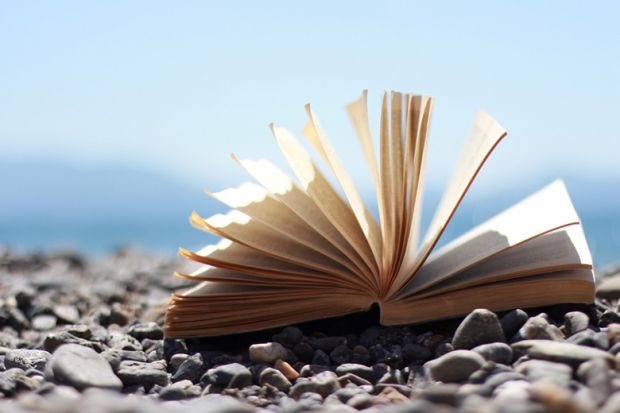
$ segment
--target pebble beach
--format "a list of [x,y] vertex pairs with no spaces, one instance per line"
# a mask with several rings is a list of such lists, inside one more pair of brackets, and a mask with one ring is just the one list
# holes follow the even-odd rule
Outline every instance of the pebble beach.
[[0,413],[69,412],[122,413],[145,412],[369,412],[508,412],[620,412],[620,317],[616,304],[620,295],[620,267],[598,271],[598,298],[594,305],[554,306],[537,309],[516,309],[499,313],[479,308],[460,319],[402,327],[381,327],[372,314],[320,321],[231,337],[185,340],[164,338],[163,318],[169,293],[190,284],[170,276],[181,264],[176,260],[128,248],[103,257],[89,258],[74,252],[40,254],[0,249]]

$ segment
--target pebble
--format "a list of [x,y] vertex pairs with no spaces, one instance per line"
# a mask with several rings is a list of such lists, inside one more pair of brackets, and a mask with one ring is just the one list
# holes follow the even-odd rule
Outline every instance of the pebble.
[[154,322],[148,322],[146,323],[137,323],[130,326],[127,330],[127,334],[131,336],[140,341],[147,339],[159,340],[164,338],[164,332],[161,326]]
[[471,350],[481,355],[485,360],[508,365],[512,362],[513,354],[512,348],[505,343],[498,342],[494,343],[483,344],[475,347]]
[[536,316],[528,319],[524,325],[519,330],[517,334],[520,339],[531,340],[537,339],[544,340],[552,340],[561,341],[564,339],[564,335],[559,328],[549,323],[545,317],[541,316]]
[[42,371],[45,369],[46,364],[52,356],[49,352],[42,350],[15,349],[7,352],[4,359],[4,364],[6,369],[15,368],[19,368],[23,370],[34,369]]
[[340,386],[336,374],[330,371],[325,371],[315,375],[308,379],[300,379],[290,390],[290,395],[297,399],[303,394],[309,392],[319,394],[323,399],[340,388]]
[[564,317],[564,325],[565,331],[567,336],[571,336],[574,334],[584,330],[588,328],[589,324],[589,317],[582,312],[578,311],[573,311],[565,314]]
[[288,380],[293,381],[294,381],[301,376],[300,375],[288,362],[282,360],[278,360],[274,363],[274,367],[280,371]]
[[515,371],[523,374],[532,381],[535,381],[543,379],[549,380],[560,386],[566,387],[569,385],[573,375],[573,369],[568,365],[561,363],[544,360],[539,360],[535,359],[533,360],[525,361],[516,367]]
[[206,366],[202,356],[199,352],[193,355],[186,358],[180,365],[172,377],[173,382],[188,380],[193,383],[197,383],[206,370]]
[[278,370],[274,368],[269,367],[264,369],[260,374],[259,379],[259,384],[264,385],[268,384],[276,388],[281,391],[287,392],[291,386],[291,382]]
[[279,359],[283,359],[287,356],[287,351],[285,347],[281,344],[277,342],[269,342],[267,343],[254,344],[249,347],[249,356],[251,361],[259,363],[271,364],[272,363]]
[[513,337],[525,323],[529,317],[527,313],[521,309],[514,309],[503,316],[500,320],[500,324],[505,337],[509,339]]
[[32,329],[39,331],[47,331],[51,330],[55,328],[57,324],[57,320],[56,316],[52,315],[42,314],[44,315],[38,315],[32,318]]
[[611,365],[615,365],[615,360],[612,355],[602,350],[564,342],[559,342],[548,340],[525,340],[512,344],[513,350],[527,355],[533,358],[559,362],[561,362],[575,367],[584,362],[594,358],[601,358]]
[[353,374],[366,380],[372,383],[375,379],[375,374],[374,370],[370,367],[364,365],[352,363],[345,363],[337,366],[335,371],[338,376],[342,376],[348,374]]
[[467,350],[455,350],[436,359],[427,362],[425,366],[434,380],[451,383],[452,382],[464,382],[472,373],[481,368],[485,361],[481,355],[473,351]]
[[117,375],[125,385],[154,385],[165,386],[169,384],[170,379],[163,363],[155,362],[148,363],[144,362],[128,360],[123,360],[118,367]]
[[207,370],[200,380],[204,385],[213,385],[224,388],[242,388],[252,384],[252,374],[248,368],[238,363],[231,363]]
[[468,314],[455,331],[452,343],[455,349],[471,349],[481,344],[496,342],[506,342],[504,334],[498,318],[496,314],[486,309],[477,309]]
[[115,390],[119,390],[122,386],[121,380],[115,375],[107,360],[90,348],[74,344],[64,344],[57,349],[52,355],[46,367],[46,378],[52,380],[57,383],[70,385],[79,390],[94,387]]

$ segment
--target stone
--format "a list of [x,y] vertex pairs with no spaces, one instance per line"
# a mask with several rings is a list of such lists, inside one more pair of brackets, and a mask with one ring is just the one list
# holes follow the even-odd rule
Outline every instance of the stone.
[[135,338],[140,341],[145,339],[149,339],[158,340],[163,339],[164,335],[164,331],[157,323],[153,322],[146,322],[144,323],[137,323],[129,326],[127,330],[127,334]]
[[199,353],[198,353],[186,358],[183,362],[178,368],[172,377],[172,381],[175,382],[184,380],[188,380],[193,383],[197,383],[206,370],[206,366],[203,359],[202,355]]
[[78,324],[80,316],[78,310],[75,306],[71,305],[60,304],[53,307],[53,312],[56,317],[61,321],[65,323],[72,324]]
[[607,400],[599,411],[599,413],[616,413],[620,412],[620,392],[617,392],[610,396],[608,400]]
[[96,353],[93,349],[74,344],[64,344],[57,349],[52,355],[46,367],[46,378],[60,384],[66,384],[81,390],[91,387],[118,390],[122,389],[122,382],[114,373],[108,362],[100,355]]
[[311,364],[317,365],[328,366],[331,364],[330,358],[329,357],[323,350],[317,349],[314,353],[314,355],[311,361]]
[[330,371],[324,371],[308,379],[302,380],[301,378],[290,390],[290,395],[296,399],[299,399],[302,394],[309,392],[318,394],[325,398],[340,388],[340,386],[336,374]]
[[570,336],[583,330],[587,329],[589,325],[589,317],[585,313],[578,311],[573,311],[565,314],[564,317],[564,326],[566,335]]
[[549,323],[545,317],[539,315],[528,319],[526,323],[520,328],[518,334],[519,338],[527,340],[539,339],[540,340],[549,340],[564,341],[564,336],[559,328]]
[[467,350],[482,344],[497,342],[506,342],[501,325],[496,314],[486,309],[477,309],[468,314],[455,331],[452,343],[455,349],[463,349]]
[[43,347],[47,352],[53,353],[61,346],[67,344],[73,344],[101,351],[103,350],[103,346],[98,343],[96,343],[77,337],[66,331],[60,331],[60,332],[48,334],[45,338],[43,343]]
[[107,345],[113,348],[116,348],[121,350],[140,351],[142,350],[142,346],[140,342],[133,337],[129,335],[117,332],[113,332],[108,335],[107,341]]
[[559,386],[566,387],[570,384],[573,374],[573,369],[568,365],[561,363],[544,360],[539,360],[535,359],[533,360],[525,361],[515,368],[515,371],[523,374],[532,381],[535,381],[543,379],[552,381]]
[[343,364],[350,362],[352,355],[352,350],[348,346],[344,345],[338,345],[335,349],[331,351],[329,355],[331,362],[335,365]]
[[252,373],[248,368],[238,363],[231,363],[229,364],[223,365],[207,370],[201,378],[201,382],[205,385],[214,385],[221,388],[243,388],[252,384]]
[[184,353],[180,353],[172,356],[169,361],[168,364],[169,367],[172,372],[176,372],[176,371],[181,364],[189,357],[189,355]]
[[188,391],[193,385],[192,381],[186,380],[182,380],[165,387],[159,392],[159,398],[163,400],[180,400],[184,399],[188,397]]
[[273,341],[277,342],[289,348],[293,348],[296,344],[300,343],[303,338],[303,333],[299,328],[292,326],[288,326],[283,329],[280,333],[276,334],[272,337]]
[[47,331],[51,330],[55,328],[57,324],[57,318],[53,315],[44,314],[33,317],[31,324],[33,329],[39,331]]
[[125,385],[152,385],[167,386],[170,381],[168,373],[166,371],[165,364],[157,362],[153,362],[149,363],[129,360],[123,360],[118,367],[117,375]]
[[548,340],[523,340],[512,344],[513,351],[528,355],[532,358],[560,362],[576,367],[580,364],[594,358],[601,358],[612,366],[615,365],[615,359],[611,354],[599,349],[563,342],[559,342]]
[[416,361],[427,361],[433,357],[433,352],[428,348],[424,346],[420,345],[416,343],[405,343],[402,348],[402,352],[404,359],[409,362]]
[[602,358],[595,358],[580,365],[577,371],[577,375],[582,382],[590,388],[589,398],[593,401],[596,406],[601,406],[614,391],[612,383],[613,374],[607,363]]
[[521,309],[516,309],[507,313],[500,319],[500,323],[505,337],[508,339],[514,336],[525,323],[529,317],[527,313]]
[[329,353],[337,347],[341,345],[347,345],[346,337],[338,336],[331,336],[327,337],[312,337],[308,338],[308,342],[316,351],[316,349],[324,351],[325,353]]
[[511,364],[513,356],[513,352],[511,347],[505,343],[498,342],[494,343],[483,344],[475,347],[472,350],[485,358],[485,360],[507,365]]
[[51,357],[49,352],[42,350],[15,349],[7,352],[5,357],[4,364],[7,369],[14,368],[19,368],[23,370],[34,369],[42,371],[46,368],[44,367]]
[[612,323],[607,326],[607,331],[609,344],[610,346],[614,346],[615,344],[620,343],[620,324]]
[[435,380],[445,382],[461,382],[466,381],[471,374],[483,366],[485,359],[479,354],[469,350],[455,350],[436,359],[430,361],[425,364],[425,367],[428,371],[431,377]]
[[272,386],[283,392],[288,392],[291,386],[291,382],[277,369],[268,367],[268,368],[263,369],[259,376],[259,383],[262,387],[267,384]]
[[296,344],[293,349],[294,353],[298,356],[301,361],[307,363],[311,362],[314,354],[314,350],[312,346],[306,342],[301,342]]
[[283,359],[287,356],[287,352],[286,348],[279,343],[275,342],[269,342],[267,343],[254,344],[249,347],[249,356],[251,361],[259,363],[271,364],[272,363],[279,359]]
[[374,382],[375,378],[374,370],[370,367],[364,365],[352,363],[346,363],[338,366],[335,371],[338,376],[342,376],[348,374],[353,374],[371,382]]
[[280,371],[287,379],[291,381],[295,381],[301,375],[287,362],[282,360],[278,360],[274,363],[274,367]]
[[362,364],[366,365],[370,363],[371,357],[369,352],[367,348],[359,344],[354,346],[351,356],[351,362],[353,363]]

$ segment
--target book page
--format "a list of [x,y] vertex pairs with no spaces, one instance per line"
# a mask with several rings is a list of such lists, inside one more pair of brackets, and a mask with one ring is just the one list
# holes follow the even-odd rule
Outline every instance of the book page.
[[317,231],[346,256],[358,269],[359,273],[364,275],[365,279],[371,279],[373,275],[370,269],[355,250],[323,213],[310,197],[294,183],[292,179],[271,162],[264,159],[259,160],[239,159],[233,155],[233,159],[252,177],[305,222]]
[[411,280],[396,295],[400,297],[410,295],[442,281],[474,264],[540,235],[568,225],[578,223],[579,219],[569,197],[563,182],[558,180],[454,240],[438,251],[425,263]]
[[581,225],[573,224],[568,226],[536,237],[503,251],[452,275],[445,279],[415,293],[415,298],[421,298],[476,285],[486,284],[515,278],[564,270],[585,269],[592,269],[592,258]]
[[358,253],[371,270],[373,274],[373,279],[369,280],[375,284],[375,288],[378,290],[379,268],[367,239],[351,208],[343,201],[335,190],[319,170],[311,159],[309,155],[291,133],[284,129],[272,126],[272,130],[282,152],[301,183],[304,190],[316,204],[323,213]]
[[382,265],[382,244],[381,229],[368,209],[365,204],[347,172],[332,146],[310,105],[305,105],[309,120],[303,130],[304,135],[321,156],[325,162],[331,169],[342,189],[365,237],[372,251],[375,261],[380,268]]
[[272,229],[294,239],[300,243],[323,254],[346,267],[353,273],[358,271],[351,261],[318,232],[304,221],[284,204],[270,194],[261,186],[251,183],[245,183],[235,188],[230,188],[214,193],[206,191],[210,196],[228,206],[239,211],[268,226]]
[[263,224],[238,211],[232,210],[225,214],[217,214],[206,219],[193,212],[190,222],[194,227],[231,240],[255,249],[267,254],[316,270],[346,278],[357,277],[357,274],[350,273],[346,268],[322,254],[307,247],[293,239],[275,231]]
[[413,249],[409,249],[405,255],[399,271],[390,291],[390,295],[399,290],[415,273],[426,259],[437,242],[478,172],[492,151],[506,135],[506,131],[491,117],[487,113],[479,112],[476,117],[469,137],[453,175],[436,211],[419,251],[416,253]]

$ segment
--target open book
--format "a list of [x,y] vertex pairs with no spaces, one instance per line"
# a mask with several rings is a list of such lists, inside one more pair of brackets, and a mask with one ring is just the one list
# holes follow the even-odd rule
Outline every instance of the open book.
[[424,167],[433,98],[393,92],[383,96],[379,134],[380,152],[377,160],[368,119],[366,91],[359,99],[346,106],[374,181],[378,207],[378,220],[371,214],[327,138],[309,104],[306,108],[309,120],[302,133],[332,172],[342,191],[343,197],[331,184],[295,136],[285,129],[271,125],[274,137],[299,182],[295,181],[267,160],[234,159],[256,182],[209,194],[233,210],[204,219],[195,213],[190,218],[191,225],[223,238],[220,242],[195,252],[180,249],[183,256],[203,265],[191,274],[175,275],[200,282],[193,288],[175,293],[170,300],[165,323],[166,334],[173,337],[210,336],[252,331],[368,310],[375,302],[380,306],[382,324],[395,325],[458,316],[480,307],[498,310],[562,303],[588,303],[594,300],[595,288],[592,261],[578,217],[562,182],[555,182],[434,252],[433,250],[470,185],[491,152],[507,133],[490,115],[478,112],[465,148],[425,235],[419,235],[424,176]]

